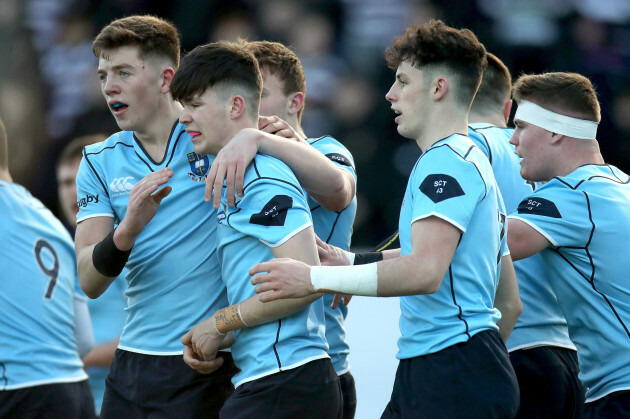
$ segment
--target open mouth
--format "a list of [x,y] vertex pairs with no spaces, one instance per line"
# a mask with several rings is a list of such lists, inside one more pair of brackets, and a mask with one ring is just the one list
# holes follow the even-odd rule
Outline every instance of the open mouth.
[[118,112],[128,107],[129,106],[121,102],[114,102],[109,104],[111,110],[115,112]]

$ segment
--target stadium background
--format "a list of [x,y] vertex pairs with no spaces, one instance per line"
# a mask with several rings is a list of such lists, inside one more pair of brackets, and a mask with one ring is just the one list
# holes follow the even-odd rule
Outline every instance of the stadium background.
[[[328,133],[343,142],[354,155],[357,168],[359,206],[353,239],[353,249],[369,248],[384,239],[397,228],[398,214],[408,175],[420,152],[415,144],[398,136],[388,102],[383,98],[393,80],[393,72],[384,65],[383,50],[404,27],[436,17],[452,26],[472,29],[488,49],[504,61],[515,77],[522,73],[549,71],[574,71],[586,75],[595,83],[602,106],[602,121],[597,135],[606,161],[629,173],[630,167],[630,0],[228,0],[181,0],[170,2],[143,0],[0,0],[0,113],[9,134],[10,168],[15,181],[27,187],[58,215],[54,165],[61,146],[75,136],[100,132],[111,134],[118,129],[101,96],[95,70],[97,62],[91,51],[91,41],[100,28],[115,18],[138,13],[152,13],[169,19],[181,30],[183,53],[205,42],[240,37],[280,41],[292,47],[304,65],[307,82],[307,98],[303,124],[306,134],[315,137]],[[380,300],[382,317],[371,315],[369,331],[349,337],[354,348],[368,346],[365,360],[352,359],[354,366],[372,364],[371,371],[353,369],[359,389],[358,418],[379,416],[367,402],[382,409],[389,394],[393,377],[397,310],[395,302]],[[357,298],[353,312],[362,312],[362,300]],[[357,315],[349,318],[348,329],[361,317]],[[370,396],[361,387],[377,388]]]

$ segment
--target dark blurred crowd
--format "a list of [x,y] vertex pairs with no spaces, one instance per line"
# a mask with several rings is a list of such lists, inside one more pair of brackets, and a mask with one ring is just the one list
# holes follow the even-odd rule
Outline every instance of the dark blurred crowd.
[[359,207],[352,247],[368,247],[382,240],[397,228],[399,209],[409,172],[418,155],[417,147],[397,134],[392,113],[384,96],[393,81],[393,72],[386,67],[382,51],[408,25],[439,17],[451,26],[468,28],[475,32],[488,50],[500,57],[515,75],[548,71],[573,71],[589,77],[596,86],[602,106],[602,121],[597,135],[605,160],[625,171],[630,171],[630,0],[435,0],[179,0],[175,2],[155,2],[148,0],[0,0],[0,113],[8,131],[13,180],[25,186],[58,214],[54,170],[56,158],[63,145],[74,137],[94,133],[110,134],[119,131],[103,100],[96,74],[97,61],[91,50],[91,41],[100,28],[116,18],[133,14],[154,14],[169,19],[181,30],[183,53],[211,40],[244,38],[279,41],[291,47],[303,62],[307,83],[307,97],[303,125],[307,136],[333,135],[352,151],[357,166]]

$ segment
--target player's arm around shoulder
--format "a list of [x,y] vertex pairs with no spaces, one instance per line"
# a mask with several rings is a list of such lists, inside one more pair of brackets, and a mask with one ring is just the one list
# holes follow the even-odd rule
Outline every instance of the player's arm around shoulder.
[[347,207],[354,196],[354,180],[351,175],[347,178],[341,169],[311,146],[254,129],[247,128],[240,131],[217,155],[210,169],[206,183],[205,199],[209,202],[214,189],[213,207],[218,208],[222,189],[225,179],[227,183],[228,205],[234,205],[233,197],[235,190],[240,197],[243,193],[243,179],[246,168],[257,152],[272,156],[282,161],[292,169],[301,185],[311,196],[324,198],[320,204],[329,210],[341,210]]

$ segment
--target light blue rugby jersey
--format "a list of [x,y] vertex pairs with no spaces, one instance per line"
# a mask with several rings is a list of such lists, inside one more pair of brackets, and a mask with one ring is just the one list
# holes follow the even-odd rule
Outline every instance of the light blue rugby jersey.
[[158,212],[137,238],[127,263],[127,317],[118,348],[134,352],[157,355],[174,355],[184,353],[180,338],[199,322],[208,318],[217,310],[228,304],[216,253],[216,211],[204,201],[205,178],[213,157],[195,154],[184,125],[175,122],[163,160],[155,163],[130,131],[123,131],[113,135],[103,142],[86,147],[77,178],[79,212],[77,221],[100,216],[113,217],[116,224],[125,217],[131,187],[152,171],[168,167],[175,173],[168,183],[172,188],[172,193],[162,200]]
[[[272,249],[284,243],[296,234],[312,225],[305,194],[288,166],[275,158],[258,154],[247,168],[244,180],[244,195],[238,199],[235,207],[227,207],[226,193],[222,198],[222,209],[218,216],[218,253],[230,304],[235,304],[256,295],[248,271],[251,266],[274,258]],[[318,300],[289,317],[262,325],[236,330],[232,353],[236,366],[241,370],[231,379],[236,386],[281,371],[297,367],[316,359],[328,358],[325,334],[324,311],[322,299]]]
[[452,224],[462,232],[462,237],[450,265],[438,291],[434,294],[400,297],[401,310],[399,349],[397,357],[403,359],[434,353],[458,343],[467,341],[476,333],[486,330],[498,330],[496,323],[501,315],[493,306],[499,275],[501,256],[508,254],[506,240],[505,209],[488,160],[466,135],[455,134],[437,142],[420,156],[411,174],[403,201],[399,224],[401,256],[411,253],[411,225],[415,221],[432,216],[438,217]]
[[[536,254],[528,258],[513,262],[518,279],[520,296],[524,307],[506,344],[509,351],[534,347],[544,345],[561,347],[575,350],[575,346],[569,338],[566,320],[559,307],[556,296],[552,289],[540,254]],[[522,178],[520,174],[520,159],[514,152],[514,146],[508,142],[514,130],[510,128],[501,128],[485,123],[469,124],[469,137],[486,155],[490,162],[508,214],[515,212],[520,202],[535,189],[535,184]]]
[[[94,338],[94,344],[99,345],[117,339],[121,334],[126,318],[126,298],[124,294],[127,284],[125,279],[126,269],[116,278],[105,292],[98,299],[88,299],[88,306],[92,323]],[[97,413],[99,413],[102,405],[105,387],[105,381],[110,369],[109,367],[89,367],[87,370]]]
[[551,242],[551,246],[541,252],[551,283],[568,323],[569,333],[578,350],[580,378],[587,389],[587,402],[596,400],[614,391],[630,390],[630,283],[628,277],[630,270],[630,188],[628,175],[610,165],[583,165],[565,177],[556,177],[538,189],[519,205],[517,213],[510,217],[525,222],[542,234]]
[[[308,204],[311,211],[315,233],[323,240],[346,251],[350,249],[351,238],[354,220],[357,209],[356,195],[348,206],[342,211],[328,211],[308,195]],[[326,336],[329,346],[329,354],[338,375],[346,373],[350,368],[348,360],[349,346],[345,340],[345,334],[344,321],[347,315],[348,307],[341,303],[335,310],[330,307],[335,295],[328,293],[323,296],[326,326]],[[350,172],[357,183],[353,157],[346,147],[330,136],[307,140],[313,147],[327,157],[339,167]]]
[[86,298],[77,294],[76,259],[72,239],[62,223],[39,201],[20,185],[0,180],[0,230],[1,244],[0,270],[2,277],[0,281],[0,390],[12,390],[46,384],[75,382],[88,380],[76,347],[73,302],[73,298]]

